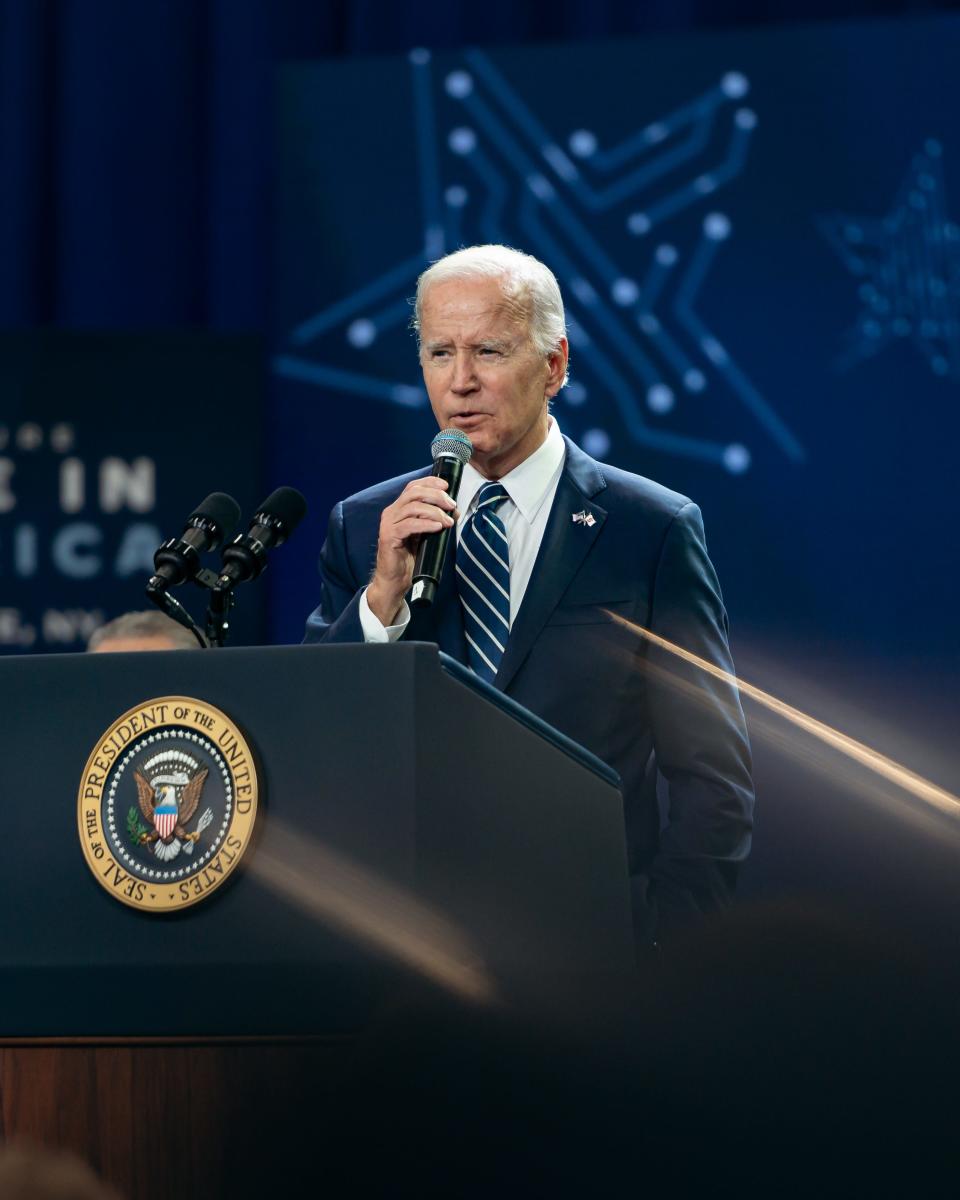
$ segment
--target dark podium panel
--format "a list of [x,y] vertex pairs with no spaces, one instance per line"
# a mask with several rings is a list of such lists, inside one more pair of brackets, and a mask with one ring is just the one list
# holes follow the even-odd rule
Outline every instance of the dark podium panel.
[[[0,771],[3,835],[0,839],[0,1038],[327,1035],[357,1030],[400,980],[420,972],[436,936],[475,974],[507,992],[533,979],[629,976],[633,961],[621,794],[609,769],[426,645],[302,647],[0,659],[4,735]],[[77,794],[86,759],[113,721],[136,704],[167,695],[185,695],[218,707],[241,728],[260,766],[261,807],[255,840],[235,877],[204,902],[170,915],[142,913],[112,899],[86,866],[77,834]]]

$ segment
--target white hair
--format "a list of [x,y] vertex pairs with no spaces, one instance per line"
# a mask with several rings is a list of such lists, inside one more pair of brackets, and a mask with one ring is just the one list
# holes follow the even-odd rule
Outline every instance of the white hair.
[[451,253],[433,263],[417,280],[412,327],[420,335],[423,299],[427,289],[434,284],[454,280],[474,278],[499,278],[504,297],[528,305],[531,338],[538,352],[545,356],[559,349],[561,340],[566,338],[564,307],[559,285],[554,275],[547,266],[534,257],[505,245],[490,244],[466,247]]
[[161,639],[172,644],[173,648],[198,648],[198,643],[192,632],[158,610],[127,612],[97,628],[89,638],[87,650],[94,650],[104,643],[116,640],[139,639]]

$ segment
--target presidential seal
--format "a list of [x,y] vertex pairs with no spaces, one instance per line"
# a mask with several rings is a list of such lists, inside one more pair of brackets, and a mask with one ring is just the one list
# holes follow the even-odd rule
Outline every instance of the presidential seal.
[[190,697],[165,697],[144,702],[120,716],[101,738],[87,761],[78,795],[79,834],[86,862],[102,887],[117,900],[143,911],[159,912],[183,909],[209,897],[232,874],[248,847],[256,819],[258,803],[257,775],[250,749],[235,724],[220,710]]

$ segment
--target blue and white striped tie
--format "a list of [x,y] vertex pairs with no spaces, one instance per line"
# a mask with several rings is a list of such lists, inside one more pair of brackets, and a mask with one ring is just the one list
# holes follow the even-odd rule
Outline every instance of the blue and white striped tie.
[[508,542],[503,522],[494,510],[510,495],[500,483],[488,483],[481,488],[475,510],[462,529],[456,557],[457,582],[464,615],[464,624],[471,668],[489,683],[494,680],[506,646],[510,628],[510,576]]

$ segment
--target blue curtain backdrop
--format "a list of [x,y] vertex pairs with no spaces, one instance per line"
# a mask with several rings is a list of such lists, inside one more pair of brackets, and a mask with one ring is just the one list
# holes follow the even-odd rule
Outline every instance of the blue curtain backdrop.
[[268,325],[273,84],[276,65],[294,59],[394,52],[421,45],[440,50],[472,43],[484,45],[581,39],[649,31],[927,11],[932,5],[890,0],[766,4],[749,0],[502,0],[393,3],[388,0],[17,0],[0,2],[0,326],[123,329],[188,326],[218,330],[265,329]]

